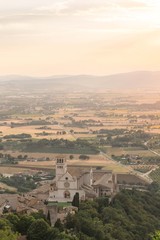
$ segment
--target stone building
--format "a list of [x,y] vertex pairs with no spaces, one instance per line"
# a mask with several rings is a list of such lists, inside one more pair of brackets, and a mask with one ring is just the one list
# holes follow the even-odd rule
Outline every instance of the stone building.
[[80,200],[84,200],[85,198],[85,191],[78,186],[78,179],[70,174],[67,169],[67,164],[66,159],[62,157],[58,157],[56,160],[56,175],[52,185],[51,183],[50,193],[49,191],[49,197],[48,201],[51,202],[72,202],[74,196],[78,191],[80,199]]
[[[67,162],[65,157],[60,156],[56,158],[56,175],[53,181],[50,186],[48,202],[48,210],[50,217],[51,223],[53,226],[58,218],[62,220],[65,218],[68,213],[73,214],[75,213],[77,209],[71,205],[74,197],[76,193],[78,193],[80,202],[86,199],[92,199],[98,197],[107,197],[112,198],[121,188],[125,188],[129,186],[130,188],[134,187],[138,187],[140,181],[144,186],[145,182],[144,179],[140,179],[139,177],[132,174],[116,174],[111,171],[106,170],[86,169],[78,167],[74,167],[72,168],[67,166]],[[126,183],[124,187],[124,185],[124,179]]]
[[58,218],[62,220],[66,217],[66,214],[75,212],[77,210],[72,206],[72,202],[75,195],[77,192],[79,195],[79,200],[82,201],[86,199],[92,199],[98,197],[107,196],[111,197],[114,196],[117,190],[117,182],[116,175],[111,172],[113,171],[97,170],[93,170],[92,168],[87,170],[82,169],[82,171],[78,168],[74,168],[74,171],[67,167],[66,158],[61,156],[56,158],[56,174],[55,178],[50,186],[48,202],[48,210],[50,217],[51,223],[53,226]]
[[110,196],[114,195],[117,190],[117,185],[116,174],[113,174],[112,171],[98,170],[93,171],[92,167],[90,170],[83,171],[79,171],[79,172],[76,176],[72,174],[70,170],[68,170],[67,165],[66,159],[63,157],[58,157],[56,160],[56,175],[54,180],[50,188],[49,197],[48,201],[51,202],[72,202],[73,198],[76,193],[79,193],[79,197],[80,201],[84,200],[90,196],[95,197],[106,196]]

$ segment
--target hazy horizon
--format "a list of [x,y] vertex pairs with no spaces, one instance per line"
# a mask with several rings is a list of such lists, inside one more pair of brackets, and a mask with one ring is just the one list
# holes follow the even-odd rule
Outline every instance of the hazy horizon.
[[155,70],[157,71],[151,70],[134,70],[136,71],[119,72],[110,73],[106,74],[94,74],[90,73],[86,74],[85,73],[69,74],[59,74],[61,73],[46,75],[38,75],[20,74],[16,73],[4,74],[0,74],[0,77],[6,77],[10,78],[15,77],[20,77],[37,78],[49,78],[53,77],[54,78],[58,77],[59,78],[64,77],[64,78],[77,76],[88,77],[105,77],[128,74],[144,74],[151,73],[155,74],[156,73],[160,73],[160,70]]
[[7,0],[5,2],[0,0],[0,53],[0,62],[1,66],[0,71],[0,75],[6,75],[10,74],[34,76],[44,77],[52,75],[77,75],[81,74],[94,75],[106,75],[136,71],[145,70],[155,71],[159,71],[160,41],[160,19],[159,15],[160,9],[160,2],[157,0],[117,0],[107,1],[101,0],[89,1],[79,0],[75,1],[71,0],[39,0],[31,1],[19,0],[11,1]]

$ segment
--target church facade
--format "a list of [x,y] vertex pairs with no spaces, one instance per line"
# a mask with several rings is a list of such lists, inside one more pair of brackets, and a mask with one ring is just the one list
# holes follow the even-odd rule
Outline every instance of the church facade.
[[62,157],[58,157],[56,160],[56,175],[53,183],[51,186],[49,196],[49,202],[72,202],[74,195],[78,192],[81,200],[85,199],[85,191],[79,188],[77,178],[73,176],[68,172],[67,168],[67,164],[66,159]]
[[67,203],[71,203],[73,199],[75,194],[78,193],[80,201],[82,201],[86,199],[87,198],[92,198],[106,196],[112,197],[116,192],[117,190],[117,184],[116,175],[111,172],[113,171],[94,170],[93,172],[92,168],[89,170],[80,172],[75,176],[69,170],[68,171],[66,158],[62,157],[57,157],[56,160],[56,175],[54,180],[50,187],[49,196],[48,202]]

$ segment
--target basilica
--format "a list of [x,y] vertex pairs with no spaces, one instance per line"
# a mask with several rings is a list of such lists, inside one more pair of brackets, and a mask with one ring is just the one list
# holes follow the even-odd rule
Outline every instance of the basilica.
[[79,197],[79,200],[82,201],[86,199],[92,199],[96,197],[108,196],[110,197],[114,196],[117,191],[117,180],[116,173],[115,175],[112,171],[98,170],[94,170],[91,168],[87,170],[80,171],[77,173],[73,173],[68,169],[67,164],[66,158],[61,156],[56,158],[56,175],[54,180],[50,187],[48,203],[71,203],[73,200],[75,194],[78,193]]

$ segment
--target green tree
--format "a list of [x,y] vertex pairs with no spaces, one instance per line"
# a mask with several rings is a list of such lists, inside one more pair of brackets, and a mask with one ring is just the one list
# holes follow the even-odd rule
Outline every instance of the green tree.
[[0,240],[17,240],[18,236],[18,234],[14,233],[10,230],[9,229],[7,230],[0,230]]
[[48,223],[43,219],[39,219],[35,221],[34,221],[29,228],[27,232],[27,236],[28,240],[42,240],[47,239],[48,234],[49,236],[50,231],[50,227]]
[[[74,235],[69,234],[71,233],[66,233],[62,232],[64,233],[60,233],[57,238],[54,239],[57,240],[61,240],[59,239],[68,240],[79,240],[79,238],[78,238]],[[53,240],[53,239],[52,238],[52,240]]]
[[58,220],[56,221],[54,227],[58,229],[59,229],[60,232],[63,232],[64,228],[64,227],[60,219],[56,219]]
[[158,231],[152,236],[152,240],[160,240],[160,231]]
[[29,215],[22,215],[20,218],[20,220],[18,224],[18,233],[19,231],[22,235],[26,235],[29,228],[35,220],[33,216]]
[[9,221],[8,220],[4,218],[5,219],[0,219],[0,230],[6,230],[11,229],[11,225]]
[[39,219],[44,218],[42,219],[46,220],[46,217],[44,213],[43,214],[43,210],[38,210],[40,211],[31,213],[31,216],[35,218],[33,219]]
[[12,230],[16,232],[17,230],[18,232],[18,227],[20,222],[20,218],[15,214],[11,213],[6,215],[6,219],[10,222],[12,226]]
[[12,232],[11,228],[12,226],[10,222],[6,219],[4,218],[5,219],[0,219],[0,240],[17,240],[18,234]]
[[79,194],[80,193],[76,192],[73,198],[72,205],[78,208],[79,208]]
[[45,239],[46,240],[55,240],[58,239],[56,240],[60,239],[59,236],[60,233],[58,229],[54,227],[55,228],[50,228]]
[[49,224],[50,226],[51,224],[51,220],[50,211],[48,211],[47,217],[47,221]]

